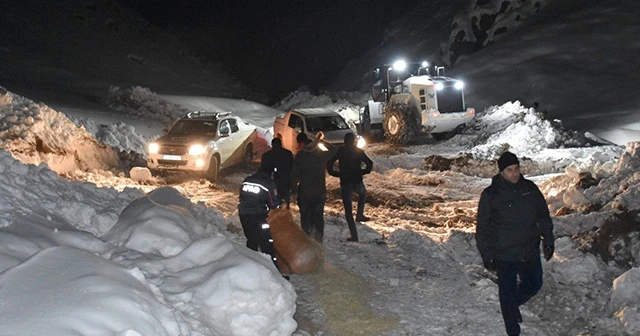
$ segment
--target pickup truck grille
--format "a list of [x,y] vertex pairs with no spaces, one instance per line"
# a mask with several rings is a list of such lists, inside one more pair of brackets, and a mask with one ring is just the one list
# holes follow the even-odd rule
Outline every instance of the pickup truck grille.
[[159,149],[159,154],[178,155],[184,155],[188,154],[189,150],[189,147],[185,146],[175,145],[161,145]]

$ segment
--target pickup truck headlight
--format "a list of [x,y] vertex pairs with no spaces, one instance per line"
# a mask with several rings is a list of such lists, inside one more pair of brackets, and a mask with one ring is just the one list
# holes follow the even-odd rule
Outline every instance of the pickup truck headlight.
[[357,143],[357,147],[361,149],[363,149],[366,145],[366,141],[363,137],[359,136],[358,135]]
[[150,143],[148,147],[148,150],[149,154],[157,154],[159,151],[159,144],[155,143]]
[[203,145],[197,144],[193,145],[192,145],[189,150],[189,155],[195,156],[203,154],[206,152],[206,148]]

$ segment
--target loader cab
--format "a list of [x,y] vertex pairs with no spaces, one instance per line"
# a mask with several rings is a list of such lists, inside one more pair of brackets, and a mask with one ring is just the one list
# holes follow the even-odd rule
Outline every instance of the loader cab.
[[372,80],[373,84],[371,90],[371,94],[373,102],[381,102],[388,103],[392,95],[402,93],[409,93],[410,89],[402,86],[406,79],[416,76],[430,76],[428,62],[423,62],[415,63],[397,62],[393,64],[388,64],[375,68],[371,73]]

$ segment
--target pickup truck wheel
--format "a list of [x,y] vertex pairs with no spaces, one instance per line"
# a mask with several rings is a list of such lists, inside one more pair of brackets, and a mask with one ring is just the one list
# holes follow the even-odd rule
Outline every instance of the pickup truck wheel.
[[213,155],[210,161],[209,167],[206,173],[206,179],[210,181],[211,183],[215,183],[217,181],[219,173],[220,167],[219,161],[217,156]]
[[254,156],[253,149],[253,145],[252,143],[248,143],[246,147],[243,156],[243,163],[246,164],[253,162]]
[[383,124],[385,137],[387,142],[401,145],[405,145],[412,140],[417,131],[417,126],[413,120],[411,108],[406,104],[400,103],[398,104],[390,105],[386,107],[384,115],[384,120]]

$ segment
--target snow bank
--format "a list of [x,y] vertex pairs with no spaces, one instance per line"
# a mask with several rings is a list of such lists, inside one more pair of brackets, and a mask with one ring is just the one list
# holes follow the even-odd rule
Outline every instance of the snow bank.
[[587,284],[602,276],[601,266],[598,262],[598,260],[593,254],[580,252],[576,243],[569,237],[563,237],[555,240],[556,248],[554,258],[548,262],[548,267],[549,271],[557,282],[565,284]]
[[432,148],[418,147],[417,152],[427,156],[425,163],[428,169],[460,171],[466,174],[487,177],[497,174],[497,158],[505,151],[509,150],[520,158],[522,170],[525,175],[539,175],[562,172],[570,166],[577,171],[611,167],[622,151],[621,147],[613,145],[604,145],[575,131],[568,130],[557,120],[546,120],[543,114],[521,105],[519,101],[505,103],[500,106],[493,106],[480,113],[476,117],[464,132],[446,141],[438,143]]
[[[204,225],[204,218],[198,218],[193,203],[172,187],[161,187],[151,192],[145,196],[133,202],[123,210],[117,222],[103,238],[116,245],[121,246],[147,254],[158,254],[164,257],[174,256],[180,253],[192,242],[209,236],[221,229],[211,225]],[[222,222],[222,216],[217,212],[216,222]]]
[[[358,122],[361,107],[342,98],[335,100],[329,96],[324,94],[316,96],[306,90],[301,88],[291,93],[274,106],[272,107],[280,110],[287,111],[298,108],[326,108],[340,114],[347,122],[351,126],[355,128],[354,123]],[[346,92],[342,94],[348,96]]]
[[121,163],[117,151],[110,147],[99,143],[83,128],[77,126],[64,115],[41,103],[38,104],[30,100],[7,91],[0,87],[0,148],[10,152],[17,158],[26,163],[38,164],[45,161],[52,169],[58,172],[68,172],[77,169],[99,169],[104,170],[119,169]]
[[[143,195],[138,189],[126,189],[120,193],[114,189],[98,188],[91,183],[65,181],[43,163],[38,166],[24,164],[14,159],[6,152],[0,150],[0,200],[2,210],[0,214],[0,227],[10,225],[12,217],[20,214],[26,216],[36,213],[42,213],[49,214],[65,224],[98,235],[107,231],[116,221],[121,211],[128,203]],[[109,203],[110,207],[102,206]]]
[[108,102],[110,107],[114,109],[143,117],[157,120],[163,123],[168,127],[172,126],[175,122],[186,114],[188,110],[180,106],[162,98],[147,88],[137,86],[128,89],[112,86],[109,91],[109,95]]
[[609,312],[615,316],[622,324],[626,332],[630,334],[636,334],[640,333],[640,294],[637,289],[640,288],[640,268],[632,268],[614,280],[607,305]]
[[1,274],[0,281],[4,284],[0,288],[0,322],[5,335],[95,335],[99,334],[122,335],[180,335],[180,329],[174,318],[174,312],[157,298],[148,284],[141,282],[135,274],[137,270],[128,270],[116,264],[85,251],[66,247],[54,247],[42,251],[23,263]]
[[264,336],[291,335],[297,326],[294,320],[296,294],[289,282],[283,279],[268,256],[248,249],[225,237],[227,223],[217,210],[193,203],[171,187],[161,188],[145,196],[137,189],[126,189],[122,192],[107,188],[97,188],[94,184],[64,181],[44,165],[24,165],[5,152],[0,152],[0,217],[2,224],[0,228],[0,300],[4,303],[0,309],[3,331],[13,334],[44,334],[56,336],[68,335],[70,331],[79,335],[207,335]]

